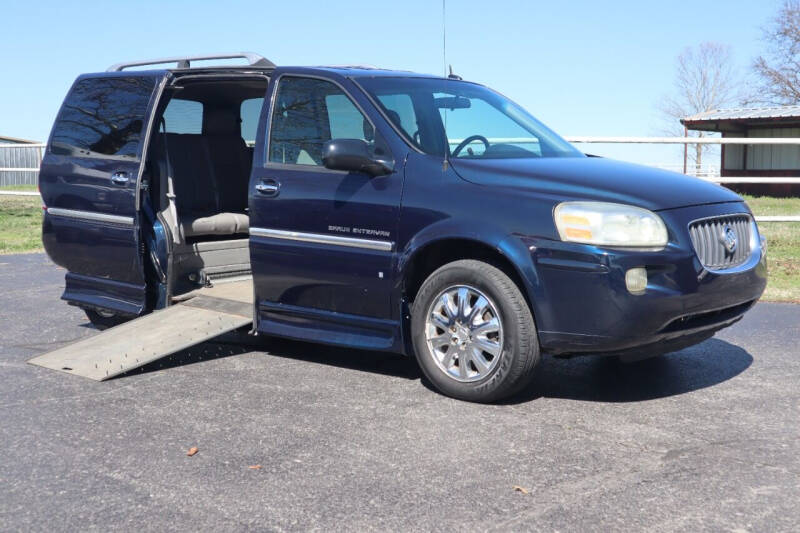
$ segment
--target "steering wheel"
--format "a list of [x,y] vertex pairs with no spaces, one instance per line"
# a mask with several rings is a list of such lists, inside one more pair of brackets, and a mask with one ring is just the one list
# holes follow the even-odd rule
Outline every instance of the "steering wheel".
[[481,135],[472,135],[463,140],[453,151],[451,154],[451,157],[457,157],[460,152],[467,146],[476,140],[480,140],[485,146],[487,150],[490,146],[488,139]]

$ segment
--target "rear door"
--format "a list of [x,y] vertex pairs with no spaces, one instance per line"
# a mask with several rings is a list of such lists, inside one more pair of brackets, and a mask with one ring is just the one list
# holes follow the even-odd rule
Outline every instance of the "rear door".
[[43,227],[43,244],[52,260],[67,270],[64,299],[80,305],[110,310],[121,314],[136,315],[145,311],[146,288],[140,234],[138,183],[143,171],[143,149],[150,126],[150,116],[166,73],[162,72],[120,73],[83,76],[76,80],[62,106],[55,123],[41,167],[39,181],[45,212]]
[[[271,111],[265,119],[269,126],[261,161],[254,165],[250,186],[251,258],[258,309],[258,328],[268,333],[374,348],[388,348],[396,339],[397,318],[391,299],[393,283],[393,265],[403,178],[403,154],[393,154],[376,124],[366,114],[357,97],[358,93],[333,80],[283,71],[271,83]],[[333,138],[352,138],[365,140],[375,151],[394,159],[396,171],[384,176],[372,177],[364,173],[328,170],[321,163],[323,143]]]

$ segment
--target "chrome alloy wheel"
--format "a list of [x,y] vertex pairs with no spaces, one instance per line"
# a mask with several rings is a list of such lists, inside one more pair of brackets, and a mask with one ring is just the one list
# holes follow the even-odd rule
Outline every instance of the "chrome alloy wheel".
[[495,368],[499,362],[503,346],[503,327],[497,308],[491,300],[477,289],[464,285],[447,288],[434,299],[426,315],[426,336],[428,351],[439,368],[451,378],[461,382],[474,382],[488,376]]

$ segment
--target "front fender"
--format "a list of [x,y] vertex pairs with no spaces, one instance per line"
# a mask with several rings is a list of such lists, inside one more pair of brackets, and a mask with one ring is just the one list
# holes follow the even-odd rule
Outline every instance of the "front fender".
[[[531,254],[536,248],[531,244],[534,240],[526,235],[509,234],[497,225],[482,223],[479,229],[475,230],[475,222],[471,220],[462,220],[455,217],[435,222],[415,234],[398,253],[398,290],[402,291],[402,280],[406,279],[408,269],[419,255],[434,246],[444,245],[449,241],[465,241],[491,250],[496,253],[512,267],[523,284],[522,288],[535,318],[538,312],[537,303],[543,301],[543,288]],[[454,261],[463,257],[453,257]]]

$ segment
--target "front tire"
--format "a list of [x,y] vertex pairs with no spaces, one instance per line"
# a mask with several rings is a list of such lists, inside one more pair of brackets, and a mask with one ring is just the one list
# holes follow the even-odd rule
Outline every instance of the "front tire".
[[424,374],[437,389],[448,396],[472,402],[492,402],[511,396],[531,382],[534,369],[541,357],[534,320],[524,297],[517,286],[504,272],[489,264],[474,260],[460,260],[443,266],[430,275],[420,289],[413,305],[411,328],[416,358]]

